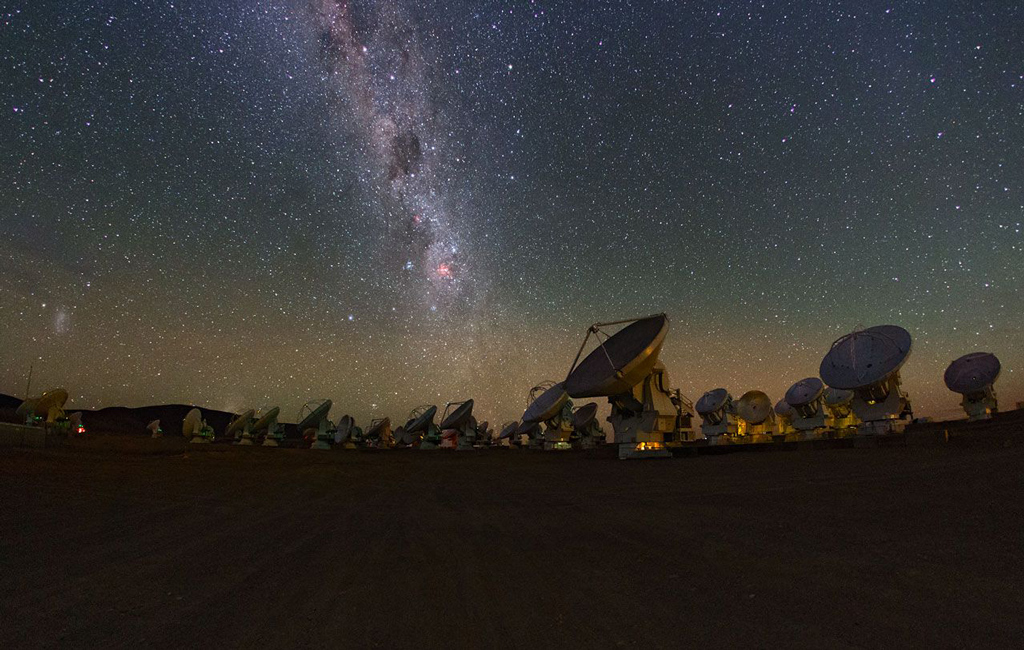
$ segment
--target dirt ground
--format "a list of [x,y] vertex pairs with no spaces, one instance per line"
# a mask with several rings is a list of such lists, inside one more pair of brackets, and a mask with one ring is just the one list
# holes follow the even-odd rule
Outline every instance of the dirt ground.
[[222,447],[184,453],[181,440],[105,439],[49,450],[0,449],[0,647],[461,647],[488,648],[587,647],[1024,647],[1024,446],[954,446],[743,453],[622,463],[606,455],[515,450],[355,452]]

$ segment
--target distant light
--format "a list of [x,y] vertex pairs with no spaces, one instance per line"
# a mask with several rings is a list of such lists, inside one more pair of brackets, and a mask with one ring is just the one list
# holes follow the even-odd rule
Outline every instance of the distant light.
[[353,321],[354,320],[354,316],[353,314],[349,314],[347,318],[349,321]]

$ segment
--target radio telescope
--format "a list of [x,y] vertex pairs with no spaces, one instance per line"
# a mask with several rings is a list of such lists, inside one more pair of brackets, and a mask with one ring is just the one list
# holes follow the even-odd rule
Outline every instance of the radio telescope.
[[573,417],[573,428],[580,441],[580,445],[584,448],[593,448],[605,442],[605,435],[596,418],[598,405],[596,402],[591,402],[575,410]]
[[190,443],[200,444],[212,442],[213,434],[212,430],[205,422],[202,417],[201,411],[197,408],[193,408],[187,414],[183,421],[182,430],[183,436],[189,438]]
[[439,428],[434,422],[437,409],[436,405],[424,405],[414,409],[410,413],[411,422],[406,425],[406,433],[415,437],[419,437],[419,449],[424,450],[437,449],[441,441],[441,433]]
[[461,450],[472,449],[475,442],[476,430],[472,423],[473,399],[460,402],[449,402],[446,407],[440,428],[443,432],[442,437],[452,439],[451,431],[457,432],[453,439],[457,442],[457,448]]
[[270,409],[253,423],[251,427],[252,435],[257,436],[262,430],[266,432],[263,442],[263,446],[272,447],[277,447],[283,439],[283,432],[282,428],[278,422],[278,417],[280,413],[280,407],[274,407]]
[[812,437],[832,427],[832,419],[825,406],[825,394],[826,388],[823,382],[816,377],[808,377],[793,384],[786,392],[785,401],[793,408],[792,426],[805,437]]
[[59,420],[63,419],[65,414],[63,408],[68,399],[68,392],[62,388],[56,388],[45,392],[39,398],[29,398],[23,401],[16,410],[16,414],[25,418],[26,424],[34,424],[41,419],[47,425],[54,424]]
[[1001,364],[994,354],[986,352],[975,352],[964,355],[952,362],[944,372],[944,381],[948,389],[962,395],[961,405],[970,421],[990,419],[998,410],[997,398],[993,385],[1001,372]]
[[776,416],[776,420],[778,429],[778,434],[783,435],[787,435],[795,433],[796,429],[793,427],[792,422],[795,412],[793,408],[784,399],[777,402],[774,408]]
[[519,426],[519,422],[513,421],[504,424],[497,438],[497,446],[506,447],[511,447],[511,441]]
[[515,435],[519,440],[521,446],[524,444],[523,437],[526,438],[525,444],[530,448],[543,449],[544,436],[539,423],[533,423],[521,422],[516,430]]
[[151,438],[159,438],[163,437],[163,433],[160,427],[160,421],[161,420],[157,419],[152,421],[147,425],[146,429],[150,431],[151,435]]
[[364,434],[364,443],[367,447],[376,448],[391,448],[394,444],[394,440],[391,428],[390,418],[385,417],[371,420],[371,424]]
[[832,419],[831,431],[838,437],[855,431],[859,423],[857,418],[852,412],[853,391],[833,388],[828,388],[824,395],[825,406]]
[[254,409],[248,409],[235,417],[235,418],[229,425],[225,432],[225,437],[229,438],[233,437],[237,445],[253,445],[253,436],[251,432],[251,427],[255,414]]
[[333,435],[333,425],[327,417],[332,405],[331,399],[310,401],[303,405],[299,411],[297,429],[302,436],[306,437],[308,431],[312,430],[314,438],[310,448],[320,450],[329,450]]
[[[643,318],[595,324],[590,327],[565,381],[566,392],[573,398],[607,397],[611,405],[611,414],[608,420],[612,425],[620,458],[641,457],[670,457],[665,443],[692,430],[691,424],[692,413],[680,391],[671,388],[665,368],[657,360],[669,329],[669,319],[664,313]],[[591,336],[598,340],[598,345],[583,360],[579,360]],[[620,324],[628,324],[610,336],[602,328]]]
[[705,393],[697,402],[695,407],[697,412],[702,418],[701,431],[711,444],[718,442],[719,436],[732,436],[738,433],[738,425],[731,395],[725,388],[716,388]]
[[544,449],[570,449],[569,439],[572,432],[572,403],[565,389],[564,381],[552,385],[534,399],[525,412],[522,418],[523,423],[532,424],[539,424],[543,422],[545,426],[544,441]]
[[913,414],[908,396],[901,391],[899,370],[910,355],[912,340],[908,331],[896,325],[882,325],[850,333],[835,341],[821,362],[819,375],[830,387],[853,391],[852,410],[861,421],[858,431],[863,434],[879,434],[901,432]]
[[355,445],[353,440],[356,436],[356,428],[353,417],[345,413],[339,420],[334,436],[335,443],[346,449],[354,449]]
[[772,436],[775,432],[775,414],[771,399],[763,391],[752,390],[743,394],[734,404],[735,413],[744,425],[744,434],[752,438],[754,442],[761,441],[764,436]]

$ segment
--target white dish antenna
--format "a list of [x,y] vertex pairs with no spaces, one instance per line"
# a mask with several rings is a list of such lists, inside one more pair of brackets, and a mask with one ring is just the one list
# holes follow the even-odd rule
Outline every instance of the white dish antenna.
[[250,423],[255,415],[255,411],[253,409],[249,409],[238,415],[231,422],[227,428],[224,435],[229,437],[241,432],[245,429],[246,425]]
[[201,411],[197,408],[192,408],[187,414],[183,421],[182,430],[183,436],[189,437],[198,436],[203,427],[202,416]]
[[251,430],[254,434],[266,429],[270,429],[272,425],[276,425],[280,411],[280,407],[275,407],[269,410],[252,425]]
[[820,398],[825,391],[825,385],[818,377],[810,377],[801,380],[795,383],[787,390],[784,400],[790,406],[798,409],[803,406],[812,403]]
[[952,362],[947,368],[944,374],[944,381],[949,390],[965,395],[980,395],[991,389],[992,385],[997,379],[1001,370],[1001,365],[998,359],[994,354],[986,352],[974,352],[963,356]]
[[338,427],[335,436],[335,440],[338,444],[347,442],[350,439],[354,425],[354,419],[349,415],[347,414],[342,416],[338,423]]
[[879,384],[896,374],[910,355],[912,343],[911,335],[904,328],[893,325],[881,325],[848,334],[835,341],[820,365],[820,377],[831,387],[850,390],[855,390]]
[[772,403],[768,395],[761,391],[756,390],[752,390],[743,394],[735,404],[736,414],[743,420],[752,425],[757,425],[762,423],[772,417],[773,409]]
[[532,404],[528,407],[523,416],[523,422],[543,422],[551,419],[558,415],[569,398],[568,394],[565,390],[565,382],[560,382],[552,386],[534,400]]
[[327,399],[318,403],[315,401],[306,403],[300,410],[300,421],[297,425],[297,430],[301,433],[311,428],[318,428],[321,421],[325,420],[332,406],[331,400]]
[[440,426],[441,430],[456,429],[461,429],[468,423],[471,417],[474,404],[473,400],[471,399],[462,403],[443,420]]
[[574,398],[609,396],[627,392],[649,375],[654,368],[669,328],[667,315],[660,314],[640,319],[592,325],[577,356],[577,362],[591,334],[598,338],[603,334],[601,327],[629,322],[630,324],[604,340],[579,363],[574,363],[564,383],[566,392]]
[[432,424],[438,408],[434,405],[430,405],[423,409],[406,428],[406,431],[412,433],[418,433],[427,429]]
[[516,432],[519,427],[519,423],[514,421],[506,424],[502,429],[498,437],[499,440],[506,440],[512,437]]
[[706,419],[711,416],[723,411],[730,399],[728,391],[724,388],[718,388],[707,391],[696,403],[695,409],[699,415]]
[[839,389],[830,387],[825,393],[825,402],[827,407],[834,409],[836,408],[849,407],[854,397],[854,392],[851,390]]
[[791,418],[794,414],[794,409],[785,399],[781,399],[776,404],[774,408],[776,415],[782,418]]
[[379,438],[385,431],[390,429],[390,421],[389,417],[373,420],[370,427],[367,430],[363,436],[367,439],[372,439]]
[[595,420],[598,406],[596,402],[591,402],[581,407],[574,412],[573,417],[573,424],[574,428],[581,430],[591,425]]
[[61,387],[44,392],[39,398],[30,398],[23,401],[16,411],[17,415],[27,418],[43,417],[47,423],[52,423],[64,415],[63,407],[68,399],[68,392]]

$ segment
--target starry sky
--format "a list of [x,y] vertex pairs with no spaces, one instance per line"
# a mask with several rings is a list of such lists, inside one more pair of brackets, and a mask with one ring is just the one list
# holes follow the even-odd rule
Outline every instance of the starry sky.
[[959,398],[944,387],[941,374],[952,358],[980,349],[998,354],[1005,370],[996,386],[1004,409],[1024,395],[1024,8],[1008,1],[693,2],[645,0],[93,0],[13,0],[0,14],[0,392],[22,396],[31,363],[34,391],[64,384],[77,408],[181,402],[228,410],[279,405],[288,417],[308,399],[332,398],[335,412],[402,421],[416,405],[475,398],[479,418],[503,423],[521,415],[531,385],[564,378],[589,323],[667,312],[673,325],[662,355],[674,384],[695,401],[705,390],[724,385],[736,396],[756,387],[778,400],[795,380],[814,374],[831,341],[858,327],[895,322],[912,332],[915,349],[902,375],[918,416],[957,417]]

